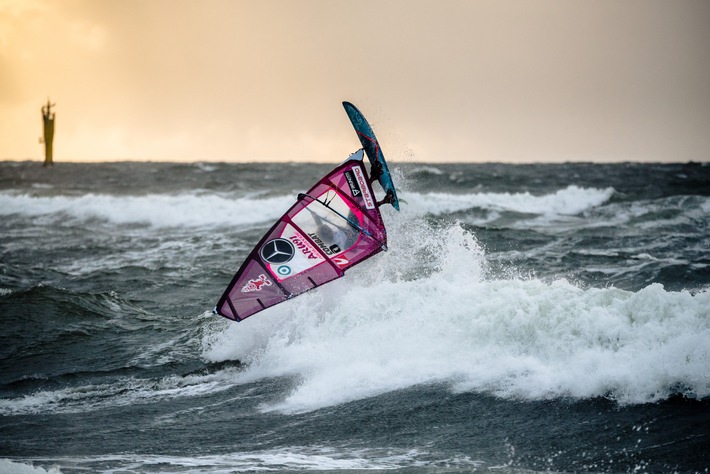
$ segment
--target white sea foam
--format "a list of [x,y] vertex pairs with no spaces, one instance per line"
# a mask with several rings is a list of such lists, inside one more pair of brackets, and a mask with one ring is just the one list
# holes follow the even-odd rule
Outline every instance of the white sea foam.
[[460,194],[438,193],[408,193],[406,199],[410,206],[418,212],[436,214],[448,213],[477,208],[535,214],[576,215],[588,209],[602,205],[610,199],[614,192],[613,188],[600,189],[592,188],[581,188],[577,186],[571,185],[566,188],[547,195],[536,196],[529,193],[474,193]]
[[19,461],[14,461],[7,459],[0,459],[0,474],[59,474],[62,472],[56,467],[52,467],[48,469],[45,469],[41,467],[37,467],[30,464]]
[[[97,220],[119,225],[126,224],[142,224],[158,227],[230,227],[275,221],[294,203],[294,195],[270,197],[250,196],[233,197],[211,194],[151,194],[140,196],[125,196],[101,194],[41,196],[3,192],[0,195],[0,216],[19,215],[32,217],[55,218],[59,220],[74,219],[81,221]],[[440,214],[478,208],[499,211],[503,210],[546,215],[574,215],[605,203],[613,193],[612,189],[580,188],[576,186],[571,186],[553,193],[541,196],[534,196],[528,193],[478,193],[460,194],[438,193],[406,193],[407,204],[402,207],[409,215]]]
[[163,400],[199,396],[209,393],[216,393],[227,389],[235,385],[234,369],[226,369],[216,373],[204,375],[170,376],[159,379],[142,379],[129,377],[111,383],[82,385],[52,390],[43,390],[18,398],[0,398],[0,415],[4,416],[29,414],[60,413],[79,413],[113,407],[157,402]]
[[[398,469],[417,466],[438,465],[472,469],[485,463],[464,457],[431,461],[431,455],[423,451],[415,449],[404,450],[392,448],[380,449],[338,449],[321,446],[290,446],[277,449],[187,457],[163,455],[146,455],[134,454],[76,457],[42,458],[33,458],[32,462],[54,463],[92,472],[153,472],[154,466],[157,472],[202,473],[216,474],[221,473],[286,470],[303,471]],[[10,471],[30,474],[59,473],[58,467],[47,470],[29,467],[29,471]],[[24,466],[19,463],[12,463],[12,466]],[[5,472],[0,469],[0,474]]]
[[444,171],[434,166],[428,165],[423,165],[413,168],[411,171],[412,174],[418,173],[422,173],[439,176],[444,174]]
[[192,227],[221,226],[230,227],[276,220],[293,204],[293,196],[261,197],[256,196],[233,198],[219,195],[177,194],[152,194],[141,196],[125,196],[94,194],[88,194],[80,196],[56,196],[50,197],[22,194],[0,193],[0,217],[16,214],[34,217],[54,216],[58,219],[100,220],[115,224],[145,224],[157,227],[168,227],[185,226]]
[[[237,376],[246,379],[291,375],[303,380],[281,403],[264,408],[291,412],[308,411],[422,384],[443,383],[455,391],[487,392],[502,397],[534,400],[564,397],[579,398],[606,396],[626,405],[662,400],[679,391],[700,398],[710,396],[710,293],[669,292],[656,283],[634,293],[613,288],[584,289],[561,279],[550,283],[534,279],[495,279],[486,276],[485,257],[471,236],[455,226],[438,232],[393,232],[392,252],[350,271],[345,278],[237,324],[227,322],[205,340],[204,356],[211,360],[239,359],[248,363],[248,368]],[[429,272],[414,278],[405,271],[420,264],[415,257],[425,250],[430,253]]]

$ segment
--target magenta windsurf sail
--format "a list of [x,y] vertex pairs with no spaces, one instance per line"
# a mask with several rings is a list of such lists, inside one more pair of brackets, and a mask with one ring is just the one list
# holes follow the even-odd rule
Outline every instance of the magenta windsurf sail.
[[363,150],[360,150],[324,177],[305,193],[299,194],[296,202],[262,238],[239,269],[216,306],[214,312],[230,319],[240,321],[258,312],[343,276],[346,270],[387,248],[386,231],[373,188],[363,161]]

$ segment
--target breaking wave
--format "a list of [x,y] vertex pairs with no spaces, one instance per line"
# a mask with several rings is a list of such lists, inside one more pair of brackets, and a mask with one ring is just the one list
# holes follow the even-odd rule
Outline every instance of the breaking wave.
[[610,199],[614,192],[613,188],[600,189],[592,188],[581,188],[575,185],[571,185],[553,193],[539,196],[533,195],[529,192],[519,193],[483,193],[461,194],[437,193],[414,193],[407,196],[407,200],[420,212],[435,214],[451,213],[476,208],[523,213],[540,214],[575,215],[605,203]]
[[94,194],[88,194],[80,196],[61,196],[45,197],[19,194],[0,193],[0,215],[9,216],[16,214],[35,217],[47,217],[62,220],[69,218],[82,221],[97,220],[114,224],[142,224],[157,227],[190,227],[221,226],[230,227],[272,221],[278,218],[293,202],[293,196],[261,197],[238,197],[234,198],[218,195],[172,194],[152,194],[141,196],[125,196]]
[[[247,452],[238,452],[215,455],[185,456],[129,454],[79,457],[63,457],[49,461],[60,462],[88,472],[100,472],[104,466],[108,464],[121,466],[109,472],[173,472],[196,473],[272,471],[320,471],[389,470],[431,465],[431,454],[421,449],[336,449],[320,446],[291,446],[282,448]],[[0,459],[0,474],[62,474],[58,468],[53,467],[48,470],[23,463]],[[465,457],[458,457],[438,461],[442,466],[472,469],[479,467],[485,463]],[[37,461],[46,462],[43,458]]]
[[[61,220],[72,219],[83,221],[96,220],[117,225],[128,224],[142,224],[157,227],[193,227],[246,225],[273,221],[282,215],[293,202],[293,194],[269,197],[259,196],[233,196],[208,194],[150,194],[139,196],[127,196],[100,194],[42,196],[1,192],[0,197],[0,216],[18,215]],[[574,215],[607,202],[613,194],[613,188],[599,189],[570,186],[550,194],[536,196],[529,193],[473,193],[463,194],[441,193],[405,193],[405,210],[416,215],[449,213],[477,208],[547,215]]]
[[[353,269],[346,278],[238,324],[226,323],[204,339],[204,358],[214,361],[240,359],[249,366],[240,376],[250,380],[261,377],[294,376],[302,381],[284,401],[264,408],[290,412],[309,411],[422,384],[447,384],[452,391],[486,392],[504,398],[534,400],[570,397],[574,399],[606,397],[623,404],[653,403],[679,393],[696,399],[710,396],[710,293],[669,292],[657,283],[635,292],[612,288],[581,288],[563,279],[547,282],[531,278],[497,279],[487,275],[485,257],[473,236],[456,225],[432,235],[423,232],[397,244],[377,264]],[[421,262],[411,256],[429,252],[429,272],[412,271]]]

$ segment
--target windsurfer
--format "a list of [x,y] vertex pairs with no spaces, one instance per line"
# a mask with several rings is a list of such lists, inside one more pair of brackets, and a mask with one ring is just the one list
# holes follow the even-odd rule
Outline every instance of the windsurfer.
[[371,184],[378,180],[382,174],[383,172],[383,168],[382,164],[378,161],[374,161],[371,165],[371,175],[369,180]]
[[377,205],[378,209],[381,205],[386,204],[393,204],[395,201],[394,194],[392,190],[389,190],[383,199],[377,202]]
[[[317,214],[312,214],[316,224],[316,235],[332,250],[336,253],[349,248],[354,244],[358,236],[358,231],[350,225],[342,227],[326,220]],[[350,213],[348,217],[349,222],[356,221],[355,215]]]

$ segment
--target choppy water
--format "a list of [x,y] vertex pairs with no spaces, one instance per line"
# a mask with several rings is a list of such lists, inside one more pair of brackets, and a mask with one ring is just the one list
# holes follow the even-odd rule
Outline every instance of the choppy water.
[[409,470],[425,472],[470,471],[706,472],[710,465],[710,172],[708,164],[420,165],[391,163],[403,203],[402,213],[384,207],[390,250],[349,271],[346,277],[237,324],[212,315],[210,311],[241,262],[259,238],[290,205],[295,194],[313,184],[330,167],[310,164],[58,164],[49,170],[33,163],[3,162],[0,173],[0,472],[233,472],[251,470]]

